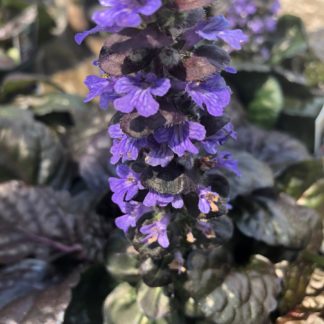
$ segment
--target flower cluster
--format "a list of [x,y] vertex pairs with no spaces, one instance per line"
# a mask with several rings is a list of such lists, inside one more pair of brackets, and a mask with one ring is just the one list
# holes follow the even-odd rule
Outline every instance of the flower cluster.
[[[97,63],[102,76],[88,76],[85,83],[90,90],[85,102],[100,96],[100,105],[104,110],[111,106],[117,111],[107,132],[113,140],[111,151],[111,163],[116,165],[116,176],[109,179],[113,202],[118,204],[123,215],[116,219],[116,225],[138,244],[166,249],[176,246],[178,241],[184,239],[177,235],[171,236],[175,225],[179,220],[185,237],[195,231],[205,236],[213,229],[210,220],[223,214],[228,206],[226,195],[213,176],[208,176],[209,172],[218,172],[221,178],[225,169],[239,175],[237,165],[230,153],[222,150],[221,146],[230,138],[236,139],[236,134],[225,110],[230,101],[231,91],[221,74],[222,70],[233,72],[229,55],[221,46],[226,43],[232,50],[239,50],[247,38],[240,29],[230,29],[230,23],[222,16],[211,17],[201,7],[209,3],[196,1],[185,3],[181,0],[168,1],[154,0],[100,0],[103,9],[93,13],[94,28],[75,37],[79,43],[92,32],[105,31],[116,34],[108,36],[102,49]],[[186,242],[192,245],[196,239]],[[172,9],[173,17],[169,17]]]
[[228,17],[231,27],[236,28],[240,28],[247,32],[250,37],[251,43],[248,45],[256,50],[261,50],[261,53],[264,58],[268,58],[269,54],[265,45],[264,47],[265,40],[265,36],[275,30],[277,22],[277,16],[280,9],[280,1],[278,0],[265,1],[253,0],[233,0],[228,11]]

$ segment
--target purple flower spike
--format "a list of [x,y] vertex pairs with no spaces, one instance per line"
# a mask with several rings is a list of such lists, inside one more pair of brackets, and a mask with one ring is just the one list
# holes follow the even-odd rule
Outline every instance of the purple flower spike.
[[146,156],[145,158],[145,162],[149,165],[154,166],[159,166],[166,167],[172,160],[174,156],[174,154],[170,149],[166,143],[162,144],[157,143],[153,138],[149,142],[150,151],[149,152]]
[[92,18],[94,22],[98,25],[102,27],[107,27],[116,26],[125,28],[126,27],[137,27],[141,24],[142,20],[140,14],[147,16],[149,16],[153,14],[160,8],[162,4],[161,0],[99,0],[100,4],[108,8],[103,10],[97,11],[94,14]]
[[116,217],[115,223],[118,228],[124,231],[125,235],[127,233],[130,227],[135,228],[138,220],[145,214],[151,211],[152,209],[143,205],[144,204],[134,201],[129,201],[131,202],[126,202],[122,207],[121,205],[121,209],[124,214],[124,215],[117,218]]
[[184,204],[183,200],[180,195],[165,194],[161,194],[156,192],[152,190],[150,190],[146,196],[143,202],[144,205],[148,207],[152,207],[156,206],[165,207],[169,204],[171,203],[171,204],[174,208],[178,209],[182,208]]
[[229,88],[223,79],[218,73],[210,78],[205,81],[201,82],[191,82],[187,84],[186,91],[192,99],[199,107],[203,109],[206,107],[207,111],[213,116],[217,117],[222,116],[225,108],[230,102],[231,92]]
[[123,77],[118,80],[115,85],[115,91],[123,97],[115,100],[114,103],[116,109],[124,113],[129,113],[136,109],[139,114],[146,117],[156,114],[159,108],[159,103],[155,100],[153,96],[164,96],[169,91],[171,84],[169,79],[159,79],[152,73],[144,74],[139,72],[135,77],[131,76],[127,77]]
[[196,33],[203,38],[212,41],[216,40],[221,39],[234,49],[239,50],[241,49],[241,44],[247,41],[249,39],[240,29],[230,30],[230,25],[228,21],[222,16],[217,16],[212,18],[206,23],[196,30]]
[[115,92],[114,89],[114,81],[116,81],[112,79],[99,77],[94,75],[91,75],[86,78],[84,82],[89,89],[89,93],[88,94],[84,100],[84,102],[88,102],[94,99],[95,97],[100,96],[100,107],[103,109],[107,109],[109,105],[109,103],[116,99],[118,97]]
[[140,175],[136,173],[132,170],[126,165],[117,165],[116,172],[119,178],[113,177],[109,178],[109,184],[111,189],[113,193],[112,197],[112,201],[119,205],[119,206],[123,207],[124,200],[128,201],[132,199],[138,192],[140,190],[144,189],[140,181]]
[[217,203],[218,202],[220,197],[218,193],[214,192],[211,191],[211,187],[200,187],[198,190],[199,198],[199,202],[198,206],[200,211],[205,214],[207,214],[211,211],[214,212],[218,212],[219,210]]
[[217,153],[217,154],[213,159],[214,164],[215,162],[215,167],[222,168],[226,169],[232,172],[238,176],[240,176],[240,173],[238,168],[238,164],[236,160],[234,160],[230,152],[221,151]]
[[144,235],[143,242],[150,244],[157,242],[161,247],[166,248],[170,245],[169,240],[167,234],[167,228],[169,224],[170,220],[170,218],[169,214],[165,214],[159,221],[156,221],[151,224],[142,226],[140,230],[140,232]]
[[110,126],[108,130],[110,137],[114,139],[113,144],[110,150],[112,155],[111,159],[111,163],[114,164],[118,163],[121,158],[123,163],[127,161],[133,161],[137,159],[139,155],[141,149],[147,145],[147,138],[142,138],[138,139],[127,136],[121,129],[119,124],[115,124]]
[[201,141],[205,139],[206,133],[205,127],[196,122],[186,121],[187,122],[169,127],[164,127],[160,128],[155,131],[154,136],[157,142],[161,144],[163,143],[167,143],[170,149],[180,157],[181,157],[187,152],[198,154],[199,152],[198,148],[193,144],[191,140],[196,140]]
[[231,138],[235,140],[237,139],[237,134],[234,130],[233,124],[229,122],[226,125],[213,135],[207,137],[202,143],[203,147],[207,153],[212,154],[216,154],[218,150],[218,147],[224,144],[227,140]]

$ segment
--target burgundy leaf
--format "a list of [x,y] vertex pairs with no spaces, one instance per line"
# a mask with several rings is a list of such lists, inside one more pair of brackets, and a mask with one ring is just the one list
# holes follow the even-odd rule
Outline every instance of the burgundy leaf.
[[93,231],[102,230],[98,216],[89,210],[90,197],[72,198],[68,192],[58,192],[46,187],[29,187],[20,182],[12,181],[0,185],[0,264],[5,264],[14,262],[30,256],[36,257],[42,259],[47,259],[58,254],[68,254],[75,253],[79,257],[85,257],[90,258],[94,257],[93,247],[103,253],[102,248],[98,243],[102,238],[98,233],[94,235]]
[[47,324],[54,323],[58,324],[63,323],[65,310],[68,306],[71,299],[71,288],[76,285],[79,279],[80,269],[77,269],[63,279],[60,275],[53,273],[51,268],[46,262],[36,260],[25,260],[14,266],[8,267],[2,270],[0,274],[0,288],[2,300],[7,303],[0,308],[0,317],[2,323],[19,323],[23,324],[32,323],[42,323]]

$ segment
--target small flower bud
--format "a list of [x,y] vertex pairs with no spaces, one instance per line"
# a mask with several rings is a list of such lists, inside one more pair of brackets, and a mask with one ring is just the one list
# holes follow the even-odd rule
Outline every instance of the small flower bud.
[[181,59],[179,52],[172,48],[165,48],[164,50],[163,48],[159,55],[160,61],[161,59],[161,64],[167,67],[167,68],[171,68],[179,64],[179,63]]

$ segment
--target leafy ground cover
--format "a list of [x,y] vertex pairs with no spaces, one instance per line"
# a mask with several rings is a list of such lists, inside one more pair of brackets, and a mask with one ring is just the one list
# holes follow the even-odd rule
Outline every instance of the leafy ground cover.
[[[227,109],[237,129],[238,140],[229,142],[226,147],[238,161],[241,177],[224,171],[230,190],[231,212],[217,219],[214,236],[204,249],[195,249],[188,254],[186,264],[179,275],[171,259],[161,262],[144,253],[139,253],[115,226],[114,220],[121,213],[112,202],[107,179],[115,174],[115,167],[108,163],[111,143],[106,130],[113,113],[100,110],[97,103],[85,104],[83,98],[87,91],[83,84],[84,75],[97,73],[91,62],[100,48],[101,36],[90,37],[80,49],[73,41],[73,35],[89,27],[89,13],[94,3],[73,1],[64,3],[52,1],[49,6],[40,6],[37,48],[32,56],[21,66],[14,51],[9,51],[9,58],[16,67],[8,70],[8,61],[0,60],[1,79],[0,110],[0,322],[7,323],[118,323],[256,323],[322,323],[324,304],[324,257],[323,228],[324,206],[324,176],[320,145],[314,153],[315,121],[323,104],[323,63],[318,46],[315,51],[309,46],[308,35],[300,18],[289,15],[282,16],[269,44],[271,55],[266,61],[256,53],[239,53],[234,59],[239,74],[224,76],[231,84],[235,97]],[[285,13],[293,13],[289,1],[282,1]],[[306,18],[306,25],[314,23],[309,14]],[[311,11],[304,6],[301,15]],[[22,4],[16,2],[20,13]]]

